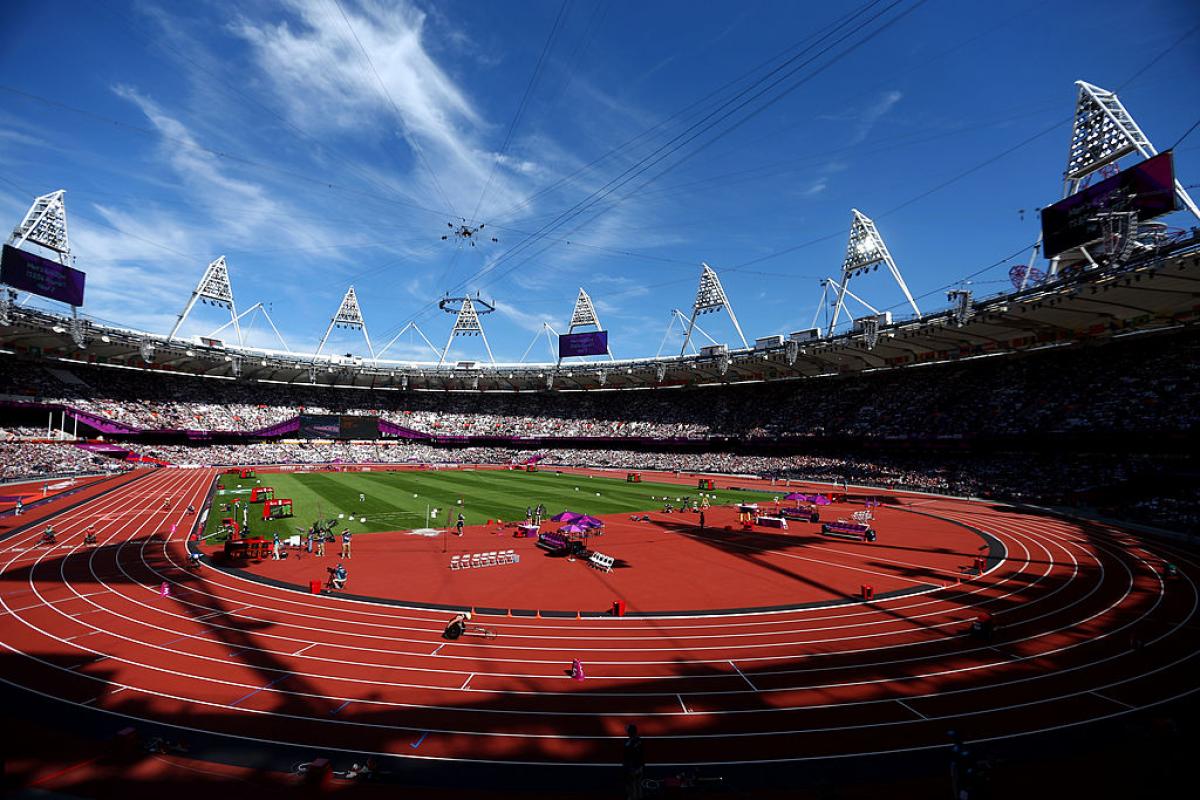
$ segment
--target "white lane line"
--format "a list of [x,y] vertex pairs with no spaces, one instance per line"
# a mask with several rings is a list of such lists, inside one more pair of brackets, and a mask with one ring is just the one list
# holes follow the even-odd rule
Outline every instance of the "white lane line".
[[687,707],[679,694],[676,694],[676,698],[678,699],[679,703],[685,714],[689,714],[691,713]]
[[473,677],[475,677],[475,673],[471,673],[466,679],[463,683],[459,690],[466,689]]
[[446,645],[444,644],[445,643],[441,644],[433,651],[431,655],[437,655],[440,650]]
[[741,676],[750,687],[750,688],[756,692],[760,691],[750,680],[737,666],[733,661],[729,661],[730,666]]
[[911,712],[919,717],[924,720],[928,720],[930,718],[918,711],[910,705],[904,701],[900,699],[896,699],[897,704],[898,703]]
[[299,655],[311,649],[319,644],[314,642],[292,653],[292,655]]
[[82,638],[104,632],[106,631],[94,630],[87,632],[69,637],[63,639],[64,642],[70,642]]
[[1091,694],[1099,698],[1131,710],[1137,710],[1138,706],[1131,705],[1108,696],[1096,691],[1092,691]]

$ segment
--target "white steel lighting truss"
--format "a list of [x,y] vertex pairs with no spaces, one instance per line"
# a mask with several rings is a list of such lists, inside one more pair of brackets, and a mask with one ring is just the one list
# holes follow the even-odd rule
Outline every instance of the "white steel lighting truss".
[[749,345],[742,331],[717,274],[710,266],[702,262],[702,271],[696,298],[681,350],[680,355],[685,353],[696,325],[696,316],[725,309],[744,347],[748,349]]
[[330,323],[321,339],[315,355],[320,354],[330,334],[335,327],[352,330],[361,330],[372,360],[376,358],[358,302],[354,287],[350,286],[344,296],[335,315],[331,318]]
[[877,269],[880,264],[885,265],[900,288],[917,317],[921,313],[896,264],[873,221],[857,209],[852,209],[852,220],[846,252],[842,267],[842,281],[839,287],[833,319],[830,326],[830,334],[836,329],[849,290],[848,286],[852,277],[863,274],[873,267]]
[[490,361],[494,364],[495,360],[480,320],[480,313],[475,306],[475,302],[480,302],[484,309],[483,314],[494,310],[494,306],[478,299],[474,300],[468,296],[459,298],[443,298],[438,305],[445,311],[456,314],[456,319],[439,360],[439,366],[443,363],[455,336],[470,336],[477,335],[481,337]]
[[[292,352],[286,341],[279,332],[265,306],[260,301],[253,306],[237,315],[236,320],[240,323],[241,320],[256,311],[260,311],[270,326],[279,342],[288,353]],[[234,324],[233,320],[223,324],[208,334],[208,338],[214,338],[225,329]]]
[[[1078,90],[1066,169],[1064,175],[1063,198],[1069,197],[1082,189],[1089,178],[1125,156],[1136,152],[1144,158],[1154,157],[1158,152],[1114,92],[1080,80],[1075,83]],[[1175,179],[1175,190],[1179,201],[1199,220],[1200,210],[1181,183]],[[1021,288],[1025,288],[1041,239],[1040,235],[1023,278]],[[1051,263],[1050,275],[1056,274],[1059,261],[1056,257]]]
[[[68,265],[73,259],[70,251],[65,204],[65,190],[59,190],[36,198],[18,226],[13,231],[7,243],[19,249],[28,244],[34,244],[52,251],[61,264]],[[0,325],[8,325],[11,321],[10,312],[17,296],[16,292],[0,284]],[[72,337],[79,348],[87,347],[77,315],[77,309],[72,307]]]
[[377,359],[382,358],[384,354],[402,335],[411,330],[415,332],[439,360],[442,358],[442,352],[436,348],[420,328],[418,324],[414,322],[408,322],[401,328],[399,332],[392,337],[376,355]]
[[[585,290],[581,286],[570,320],[567,333],[573,333],[576,328],[594,327],[597,332],[603,330],[592,300]],[[607,354],[610,360],[615,360],[610,349],[606,349]]]
[[167,338],[172,340],[197,302],[226,308],[230,311],[231,323],[234,327],[239,346],[244,344],[237,314],[225,256],[222,255],[209,264]]
[[13,231],[7,243],[19,249],[26,244],[35,244],[55,252],[60,262],[66,266],[71,259],[65,205],[65,190],[58,190],[51,193],[37,197],[18,226]]

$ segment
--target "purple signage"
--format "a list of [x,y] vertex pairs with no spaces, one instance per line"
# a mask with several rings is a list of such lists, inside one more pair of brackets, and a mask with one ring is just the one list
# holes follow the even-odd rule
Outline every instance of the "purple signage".
[[1139,222],[1174,211],[1176,203],[1172,154],[1168,151],[1146,160],[1043,209],[1041,213],[1045,256],[1052,257],[1073,248],[1103,237],[1103,227],[1096,215],[1108,212],[1136,212]]
[[608,353],[608,331],[603,331],[569,334],[559,335],[559,358],[575,357],[593,355],[604,355]]
[[86,273],[59,263],[4,244],[0,267],[0,283],[74,306],[83,306]]

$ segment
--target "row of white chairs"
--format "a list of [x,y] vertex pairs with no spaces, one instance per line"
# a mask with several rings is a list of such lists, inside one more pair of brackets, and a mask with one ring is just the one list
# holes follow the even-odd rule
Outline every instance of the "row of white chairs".
[[605,572],[611,572],[615,561],[615,557],[604,555],[598,552],[592,552],[588,560],[589,565]]
[[450,570],[478,568],[492,566],[514,564],[519,562],[519,556],[513,549],[452,556],[450,562]]

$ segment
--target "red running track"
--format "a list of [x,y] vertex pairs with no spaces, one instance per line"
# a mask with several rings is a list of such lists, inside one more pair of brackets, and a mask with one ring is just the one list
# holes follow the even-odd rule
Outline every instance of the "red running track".
[[[983,577],[960,586],[887,601],[832,608],[708,618],[542,619],[484,618],[500,635],[493,641],[440,639],[446,614],[301,594],[205,568],[195,573],[184,568],[185,505],[202,503],[212,471],[165,469],[55,518],[59,547],[37,547],[34,532],[0,541],[0,675],[6,683],[107,714],[301,747],[307,752],[372,752],[401,757],[518,763],[612,764],[619,760],[625,725],[634,721],[652,741],[657,764],[779,762],[943,747],[950,726],[976,741],[1018,736],[1106,719],[1187,696],[1200,688],[1195,659],[1198,649],[1196,562],[1168,544],[1143,542],[1124,531],[954,499],[903,497],[914,510],[974,526],[1000,539],[1008,557]],[[968,637],[966,622],[983,609],[992,613],[999,630],[990,644]],[[582,658],[588,678],[572,681],[566,670],[572,658]],[[96,523],[100,546],[83,547],[83,530]],[[1177,579],[1162,578],[1164,558],[1180,565]],[[174,512],[161,509],[163,495],[174,497]]]

